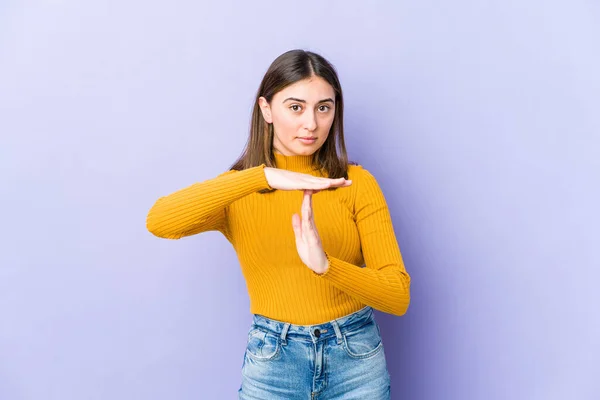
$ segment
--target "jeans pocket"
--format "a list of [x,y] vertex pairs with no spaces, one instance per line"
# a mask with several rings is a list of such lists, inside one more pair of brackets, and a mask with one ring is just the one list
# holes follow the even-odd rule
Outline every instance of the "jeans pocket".
[[382,349],[383,345],[378,326],[374,319],[370,319],[366,324],[355,330],[346,332],[343,335],[343,346],[346,352],[350,357],[357,358],[365,358],[373,356],[379,352]]
[[259,361],[267,361],[273,359],[279,354],[280,346],[280,337],[274,333],[256,326],[249,330],[246,354],[252,358]]

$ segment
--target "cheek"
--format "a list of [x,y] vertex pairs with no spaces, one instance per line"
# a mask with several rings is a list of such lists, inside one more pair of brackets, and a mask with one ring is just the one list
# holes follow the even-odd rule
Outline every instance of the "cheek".
[[300,123],[299,119],[283,114],[285,115],[278,115],[273,117],[273,124],[276,132],[280,135],[293,135],[297,130]]
[[320,122],[320,129],[325,132],[328,132],[330,129],[334,121],[334,115],[330,115],[328,116],[323,116]]

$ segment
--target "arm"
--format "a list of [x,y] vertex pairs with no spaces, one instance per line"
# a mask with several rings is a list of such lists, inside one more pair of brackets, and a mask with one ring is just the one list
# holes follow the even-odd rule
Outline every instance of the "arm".
[[396,315],[402,315],[406,313],[410,302],[410,277],[406,271],[392,225],[391,217],[383,194],[374,177],[366,169],[361,169],[361,178],[355,180],[356,189],[355,212],[356,222],[360,238],[362,251],[366,266],[362,268],[331,256],[326,253],[329,264],[327,271],[319,276],[329,281],[334,285],[363,303],[381,311]]
[[147,229],[156,236],[171,239],[176,239],[212,230],[219,230],[227,236],[227,228],[225,213],[226,207],[235,201],[255,192],[265,189],[270,189],[264,173],[264,165],[240,171],[228,171],[212,179],[197,183],[166,196],[159,198],[149,211],[146,221]]

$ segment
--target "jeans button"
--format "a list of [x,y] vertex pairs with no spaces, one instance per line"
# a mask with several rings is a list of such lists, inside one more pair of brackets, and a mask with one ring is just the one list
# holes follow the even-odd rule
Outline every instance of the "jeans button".
[[319,338],[321,333],[319,329],[315,329],[314,332],[315,337]]

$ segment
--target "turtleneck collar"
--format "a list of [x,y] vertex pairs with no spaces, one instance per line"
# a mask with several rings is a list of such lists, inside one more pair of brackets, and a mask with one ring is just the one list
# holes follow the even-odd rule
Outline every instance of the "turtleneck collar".
[[274,152],[274,157],[277,168],[293,171],[295,172],[308,173],[315,171],[316,167],[312,163],[313,156],[311,155],[306,156],[302,155],[287,156],[280,153]]

